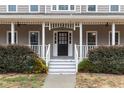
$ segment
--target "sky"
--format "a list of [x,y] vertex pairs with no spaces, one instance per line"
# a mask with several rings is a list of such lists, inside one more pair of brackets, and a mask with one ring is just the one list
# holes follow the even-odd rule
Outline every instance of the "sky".
[[0,0],[0,5],[15,5],[13,4],[18,5],[30,5],[32,4],[36,5],[34,4],[39,5],[52,5],[57,4],[55,5],[64,4],[72,5],[70,4],[77,5],[87,5],[91,4],[94,5],[92,4],[99,5],[124,5],[124,0]]

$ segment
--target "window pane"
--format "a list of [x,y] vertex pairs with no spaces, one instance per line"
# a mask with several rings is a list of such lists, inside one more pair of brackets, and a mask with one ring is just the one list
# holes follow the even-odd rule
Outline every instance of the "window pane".
[[16,11],[16,5],[8,5],[8,11]]
[[96,11],[96,5],[88,5],[88,11]]
[[117,5],[111,5],[111,11],[119,11],[119,6]]
[[38,45],[38,32],[31,32],[30,35],[30,44],[33,45]]
[[96,33],[95,32],[92,32],[88,33],[88,45],[96,45]]
[[70,5],[70,10],[74,10],[74,5]]
[[52,8],[52,10],[57,10],[56,5],[53,5]]
[[31,8],[30,10],[33,11],[38,11],[38,5],[31,5],[30,9]]
[[59,10],[68,10],[68,5],[59,5]]

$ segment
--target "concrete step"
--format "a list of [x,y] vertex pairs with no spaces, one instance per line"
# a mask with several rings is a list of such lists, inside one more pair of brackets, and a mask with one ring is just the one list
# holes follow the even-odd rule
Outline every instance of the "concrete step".
[[60,68],[65,69],[75,69],[77,67],[74,65],[51,65],[50,64],[49,69],[53,68],[52,69],[56,68],[55,69],[59,68],[58,69]]
[[50,67],[49,72],[53,72],[62,71],[68,71],[75,72],[77,70],[75,69],[69,69],[65,68],[67,69],[59,68],[55,68],[57,69],[53,68],[51,69]]

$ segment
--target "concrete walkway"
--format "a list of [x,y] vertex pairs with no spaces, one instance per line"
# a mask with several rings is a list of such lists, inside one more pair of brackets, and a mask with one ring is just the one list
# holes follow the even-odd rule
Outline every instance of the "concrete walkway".
[[76,75],[75,74],[65,75],[67,74],[63,75],[53,74],[49,74],[46,78],[43,88],[74,88],[75,87],[76,79]]

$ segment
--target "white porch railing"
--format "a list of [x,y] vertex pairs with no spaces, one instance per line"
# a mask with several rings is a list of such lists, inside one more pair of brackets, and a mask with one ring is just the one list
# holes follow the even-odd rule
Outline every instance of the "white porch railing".
[[[82,56],[81,58],[87,58],[88,54],[88,51],[98,47],[97,45],[83,45],[79,46],[81,45],[76,45],[78,53],[78,56],[80,53],[81,52],[82,52]],[[82,47],[82,51],[81,50],[80,52],[80,47]],[[79,58],[81,57],[79,56],[77,57]]]
[[[43,50],[42,52],[42,45],[28,45],[28,47],[30,47],[34,52],[38,54],[39,57],[43,57],[42,54]],[[46,52],[48,49],[48,45],[45,45],[45,53],[46,53]],[[45,58],[46,60],[46,57]],[[45,55],[46,55],[46,54],[45,54]]]
[[75,57],[76,67],[76,72],[78,72],[78,65],[79,61],[78,50],[76,44],[75,45],[74,49],[75,51],[74,57],[75,55],[74,59]]
[[48,44],[48,47],[46,53],[46,66],[48,66],[50,59],[50,44]]

